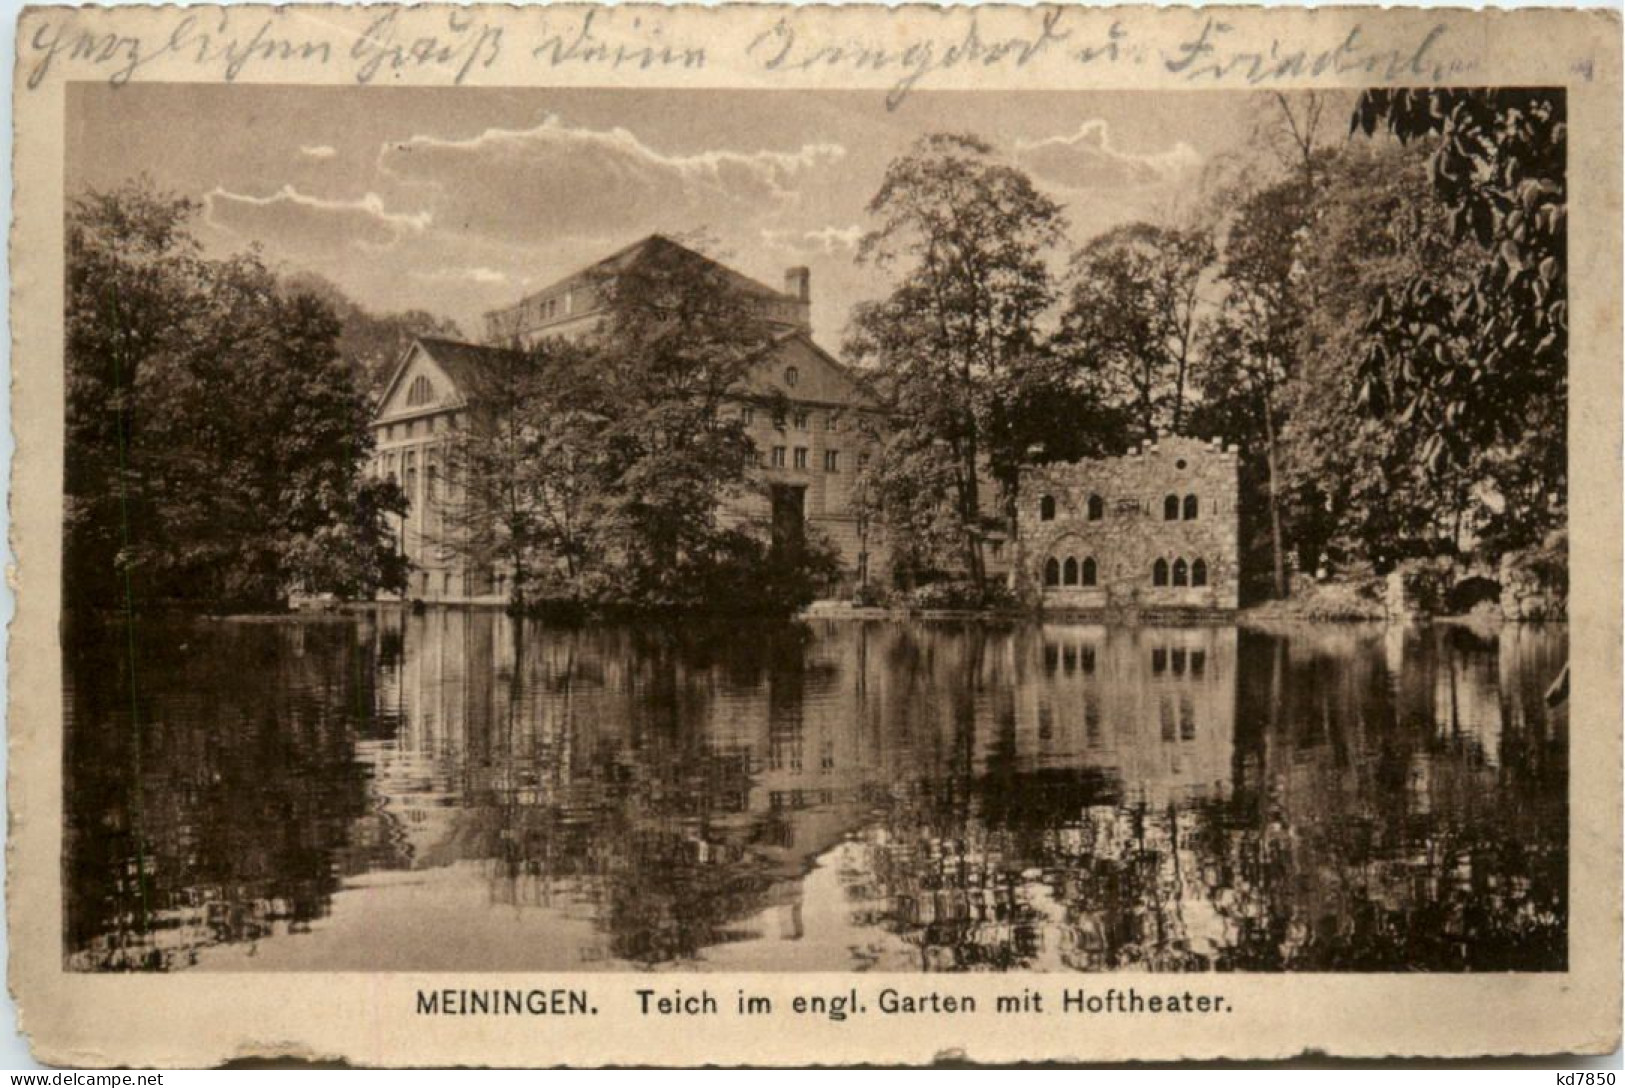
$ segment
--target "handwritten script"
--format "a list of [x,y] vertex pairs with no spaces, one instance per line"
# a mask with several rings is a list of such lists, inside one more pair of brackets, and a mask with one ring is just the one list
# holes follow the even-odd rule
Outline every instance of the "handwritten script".
[[[229,82],[257,78],[331,78],[366,85],[405,80],[461,86],[502,65],[500,76],[574,69],[614,75],[675,70],[737,72],[790,83],[803,74],[851,75],[856,86],[884,85],[887,109],[898,109],[912,92],[949,73],[977,70],[1009,77],[1039,71],[1050,87],[1070,72],[1139,69],[1198,85],[1247,87],[1355,78],[1364,82],[1434,82],[1472,71],[1473,62],[1451,54],[1445,24],[1412,22],[1379,30],[1360,23],[1326,21],[1293,38],[1243,33],[1218,11],[1121,12],[1105,22],[1100,14],[1059,7],[983,12],[965,8],[901,13],[871,38],[841,28],[860,24],[792,9],[763,7],[693,14],[649,8],[557,9],[370,9],[358,20],[308,8],[178,9],[121,21],[116,10],[41,9],[24,25],[18,57],[26,88],[33,91],[54,74],[76,79],[100,78],[118,87],[161,70],[168,79],[188,70]],[[710,18],[730,20],[727,36],[696,31]]]

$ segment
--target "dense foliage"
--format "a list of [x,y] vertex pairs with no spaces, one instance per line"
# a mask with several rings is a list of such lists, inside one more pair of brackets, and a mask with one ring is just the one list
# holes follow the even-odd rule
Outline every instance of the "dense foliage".
[[[1033,387],[1059,388],[1059,373],[1046,361],[1038,321],[1055,298],[1055,286],[1044,256],[1064,237],[1060,206],[1037,190],[1028,175],[1000,160],[990,145],[973,136],[939,134],[925,138],[890,165],[868,209],[879,223],[861,242],[860,258],[896,275],[888,297],[859,307],[853,318],[848,353],[876,374],[895,435],[886,461],[908,475],[923,475],[949,487],[950,506],[933,518],[932,539],[953,537],[958,566],[978,588],[986,585],[983,535],[1012,509],[1017,471],[1034,439],[1024,405],[1037,400]],[[888,519],[899,527],[920,522],[917,511],[901,510]],[[989,476],[997,494],[984,495]],[[876,493],[898,492],[897,486],[882,486]]]
[[1566,522],[1566,422],[1568,322],[1566,217],[1566,101],[1562,89],[1438,89],[1366,92],[1360,99],[1351,126],[1368,134],[1383,126],[1403,143],[1428,146],[1428,181],[1453,238],[1474,248],[1471,273],[1441,282],[1423,269],[1378,293],[1362,327],[1367,341],[1359,375],[1361,406],[1375,418],[1393,419],[1420,432],[1417,456],[1438,477],[1481,477],[1497,496],[1482,525],[1486,540],[1503,549],[1530,547]]
[[381,394],[394,369],[415,338],[425,336],[460,339],[464,336],[456,322],[419,309],[385,313],[374,312],[356,303],[324,277],[306,270],[283,277],[284,291],[312,296],[330,307],[340,323],[336,352],[350,367],[358,385],[375,397]]
[[[1260,95],[1259,123],[1241,160],[1177,222],[1126,222],[1080,244],[1063,274],[1053,268],[1070,241],[1063,207],[995,147],[972,135],[928,135],[888,166],[858,256],[890,279],[886,294],[855,309],[847,343],[887,418],[853,483],[860,535],[885,536],[892,585],[958,579],[968,600],[992,601],[984,547],[1009,530],[1023,464],[1111,454],[1167,428],[1240,447],[1244,586],[1284,597],[1294,568],[1365,575],[1411,559],[1509,561],[1517,577],[1560,589],[1566,584],[1567,255],[1564,97],[1557,90],[1370,90],[1346,109],[1318,95]],[[66,585],[70,605],[156,597],[267,604],[298,588],[360,594],[401,585],[404,573],[385,527],[403,501],[391,484],[367,480],[369,389],[412,336],[456,331],[424,312],[372,315],[317,277],[276,278],[254,254],[207,259],[187,230],[192,204],[135,185],[76,201],[69,219]],[[470,378],[471,410],[447,468],[461,495],[442,520],[447,545],[481,566],[514,571],[516,601],[655,611],[788,609],[813,597],[835,574],[831,548],[727,515],[756,486],[752,445],[733,402],[778,336],[726,268],[669,242],[599,270],[606,317],[597,333],[577,343],[515,344]],[[1351,137],[1329,144],[1321,121],[1352,112]]]
[[786,612],[807,602],[836,573],[833,551],[819,538],[774,541],[767,527],[723,516],[755,484],[748,471],[755,450],[732,400],[773,347],[776,335],[721,266],[683,247],[656,242],[630,263],[603,270],[592,288],[605,302],[605,316],[596,334],[577,344],[554,339],[496,354],[469,392],[475,409],[454,454],[455,470],[465,489],[455,542],[476,562],[502,565],[515,572],[515,605],[644,612]]
[[[1081,244],[1063,281],[1051,277],[1043,253],[1062,240],[1062,210],[987,145],[971,137],[930,137],[894,164],[870,210],[882,219],[864,253],[899,271],[891,296],[857,311],[851,350],[877,377],[898,423],[863,479],[868,514],[887,530],[897,564],[910,571],[976,571],[974,543],[998,527],[1014,491],[1012,464],[1111,453],[1163,429],[1222,439],[1241,448],[1243,590],[1285,597],[1293,570],[1364,573],[1423,556],[1500,561],[1561,592],[1565,583],[1567,294],[1563,95],[1553,91],[1370,91],[1346,107],[1322,95],[1263,95],[1251,144],[1213,174],[1222,180],[1178,223],[1127,222]],[[1352,113],[1352,131],[1374,137],[1329,141],[1323,120]],[[979,502],[977,478],[998,482],[1002,507]]]
[[1211,334],[1211,318],[1203,290],[1217,256],[1208,230],[1170,228],[1144,223],[1129,223],[1089,241],[1075,256],[1056,346],[1099,375],[1108,397],[1130,411],[1135,426],[1148,435],[1165,428],[1179,433],[1189,421],[1189,404],[1206,340]]
[[208,260],[187,229],[197,206],[136,182],[113,192],[87,193],[69,211],[67,257],[64,591],[70,609],[109,608],[162,598],[264,608],[297,589],[355,595],[400,585],[404,574],[387,532],[386,517],[404,504],[394,485],[365,478],[370,403],[334,349],[341,330],[331,308],[309,295],[286,291],[255,253]]

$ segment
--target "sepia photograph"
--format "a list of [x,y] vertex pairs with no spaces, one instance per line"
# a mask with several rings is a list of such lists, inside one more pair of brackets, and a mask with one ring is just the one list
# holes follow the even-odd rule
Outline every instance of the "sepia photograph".
[[65,962],[73,971],[540,970],[1366,972],[1563,971],[1568,953],[1566,116],[1562,89],[1501,87],[1352,92],[914,93],[890,116],[858,107],[852,94],[74,85],[66,98],[66,468],[63,552]]
[[7,930],[9,983],[34,1060],[66,1068],[209,1068],[237,1062],[500,1068],[1507,1060],[1616,1053],[1621,1033],[1621,122],[1619,13],[1036,6],[33,7],[17,22],[13,322]]

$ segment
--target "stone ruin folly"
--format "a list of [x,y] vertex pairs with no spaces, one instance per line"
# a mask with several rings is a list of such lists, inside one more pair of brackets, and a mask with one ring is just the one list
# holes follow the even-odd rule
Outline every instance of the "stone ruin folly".
[[1238,606],[1239,478],[1237,446],[1164,434],[1119,457],[1023,467],[1016,518],[1018,550],[1013,575],[1019,588],[1050,610],[1191,611],[1229,612]]

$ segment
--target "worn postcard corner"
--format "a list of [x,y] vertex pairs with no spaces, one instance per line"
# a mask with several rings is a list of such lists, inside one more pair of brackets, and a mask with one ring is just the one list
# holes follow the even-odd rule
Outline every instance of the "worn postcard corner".
[[1618,12],[1104,7],[30,7],[20,15],[14,97],[12,589],[8,886],[11,986],[39,1060],[70,1066],[210,1066],[246,1056],[319,1056],[372,1066],[807,1065],[1534,1055],[1615,1050],[1620,1033],[1620,462],[1583,454],[1620,443],[1620,40]]

